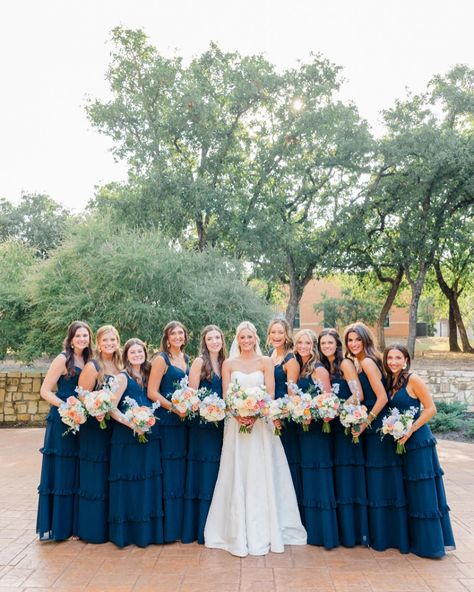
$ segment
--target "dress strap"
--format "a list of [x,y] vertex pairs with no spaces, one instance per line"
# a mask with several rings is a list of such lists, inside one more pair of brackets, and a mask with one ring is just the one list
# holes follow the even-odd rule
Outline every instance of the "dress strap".
[[293,352],[288,352],[284,358],[282,364],[288,363],[287,362],[291,359],[295,359],[295,356]]
[[159,353],[159,356],[163,358],[167,366],[170,366],[171,364],[168,354],[165,352],[163,351]]

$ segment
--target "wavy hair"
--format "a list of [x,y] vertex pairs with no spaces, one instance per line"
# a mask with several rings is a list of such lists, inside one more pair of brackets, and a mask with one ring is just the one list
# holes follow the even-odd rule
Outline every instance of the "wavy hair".
[[[316,346],[316,334],[312,330],[308,329],[303,329],[298,331],[294,337],[294,350],[295,356],[300,366],[300,376],[305,377],[309,376],[313,373],[315,365],[319,360],[318,352]],[[297,346],[299,339],[304,335],[308,336],[311,340],[312,344],[312,352],[310,357],[305,363],[297,350]]]
[[105,379],[104,362],[102,356],[102,352],[100,351],[99,342],[103,335],[110,332],[117,338],[118,346],[112,357],[112,361],[119,370],[122,369],[122,361],[120,351],[120,337],[118,332],[114,325],[102,325],[97,331],[96,335],[95,344],[94,359],[97,364],[98,368],[97,382],[100,385],[104,384]]
[[[330,375],[342,378],[341,364],[344,358],[342,341],[338,332],[333,328],[324,328],[319,334],[317,340],[317,348],[320,360],[323,365],[328,371]],[[336,347],[335,356],[331,369],[331,364],[328,358],[322,353],[320,345],[321,338],[325,336],[330,336],[336,341]]]
[[363,344],[365,356],[373,360],[379,368],[382,368],[382,356],[375,346],[374,336],[368,327],[363,322],[358,321],[346,327],[344,334],[344,340],[346,351],[345,356],[353,361],[355,360],[355,356],[350,351],[348,347],[348,339],[349,333],[354,332],[359,336]]
[[141,387],[146,386],[150,372],[151,366],[149,359],[148,350],[145,343],[138,338],[130,338],[125,344],[123,349],[122,356],[123,368],[130,376],[134,376],[133,371],[132,365],[128,359],[128,353],[131,347],[135,345],[142,347],[145,355],[145,360],[140,366]]
[[72,343],[74,337],[78,329],[83,328],[87,330],[89,335],[89,345],[83,350],[82,355],[85,365],[93,355],[92,348],[93,335],[90,327],[87,322],[75,320],[68,327],[66,336],[63,342],[63,348],[66,358],[66,373],[68,377],[75,376],[76,372],[74,362],[74,349]]
[[222,347],[218,354],[218,359],[219,369],[222,370],[222,365],[227,356],[224,334],[220,328],[216,325],[210,324],[203,328],[200,335],[199,356],[202,358],[203,362],[200,379],[211,381],[214,373],[209,350],[206,343],[206,337],[209,332],[216,331],[220,334],[222,341]]
[[284,355],[285,355],[292,350],[294,345],[292,335],[292,331],[290,326],[286,319],[282,317],[274,317],[269,323],[267,330],[267,334],[266,343],[267,347],[271,346],[270,337],[270,332],[272,328],[275,324],[281,325],[284,330],[285,335],[284,350]]
[[[385,347],[383,354],[383,369],[387,378],[387,391],[391,396],[404,386],[408,380],[410,374],[411,358],[408,350],[404,345],[397,343]],[[402,353],[406,360],[406,368],[402,369],[396,381],[393,374],[388,366],[387,361],[388,353],[392,350],[396,350]]]

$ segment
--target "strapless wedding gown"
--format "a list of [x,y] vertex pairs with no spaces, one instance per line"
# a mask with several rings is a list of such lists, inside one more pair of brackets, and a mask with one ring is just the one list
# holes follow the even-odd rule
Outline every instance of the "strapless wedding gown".
[[[240,424],[233,418],[228,418],[225,423],[223,445],[218,476],[204,532],[206,547],[224,549],[236,556],[263,555],[269,552],[284,552],[284,545],[305,545],[307,537],[300,518],[296,497],[287,460],[279,437],[275,436],[273,425],[261,419],[257,420],[250,434],[239,433]],[[257,371],[248,374],[235,370],[231,376],[231,381],[236,381],[243,387],[259,386],[265,382],[263,372]]]

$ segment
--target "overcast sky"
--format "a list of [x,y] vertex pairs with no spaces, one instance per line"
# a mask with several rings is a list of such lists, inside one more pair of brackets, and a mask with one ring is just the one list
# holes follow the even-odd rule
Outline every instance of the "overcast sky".
[[218,0],[64,0],[2,0],[0,4],[0,196],[16,202],[22,192],[43,192],[76,211],[83,209],[97,185],[125,178],[125,166],[113,162],[109,140],[90,127],[83,108],[87,96],[106,98],[108,91],[104,76],[109,60],[109,32],[117,25],[144,29],[158,49],[169,55],[174,51],[188,58],[205,50],[212,39],[226,50],[237,50],[244,54],[261,53],[280,67],[294,65],[298,59],[305,60],[311,51],[319,52],[342,67],[345,80],[343,96],[354,101],[365,118],[376,128],[380,110],[391,105],[395,98],[404,96],[406,87],[419,92],[434,74],[444,73],[456,63],[474,64],[474,45],[473,40],[474,4],[473,0],[401,0],[395,1],[365,0],[241,0],[237,2]]

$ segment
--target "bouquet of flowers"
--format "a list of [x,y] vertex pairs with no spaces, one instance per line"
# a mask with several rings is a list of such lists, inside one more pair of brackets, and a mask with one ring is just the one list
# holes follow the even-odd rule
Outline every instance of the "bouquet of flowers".
[[337,395],[339,391],[339,383],[332,386],[331,392],[327,393],[321,393],[315,396],[313,400],[313,406],[314,412],[323,422],[322,431],[325,433],[331,433],[330,423],[328,423],[338,416],[341,404],[340,400]]
[[[340,413],[340,421],[345,429],[344,431],[347,436],[351,433],[351,428],[358,432],[360,424],[367,422],[368,418],[367,408],[365,405],[361,405],[359,401],[356,403],[352,403],[350,398],[343,403]],[[352,439],[352,443],[359,444],[359,435],[353,435]]]
[[[228,410],[234,417],[255,418],[263,417],[268,415],[268,410],[269,398],[263,386],[261,387],[251,387],[243,388],[236,382],[230,382],[226,396],[226,402]],[[245,425],[241,424],[238,432],[245,433],[251,433],[252,425]]]
[[390,409],[390,414],[384,417],[382,421],[382,427],[377,430],[382,434],[381,438],[388,434],[392,436],[396,442],[396,453],[401,454],[405,453],[406,449],[404,444],[400,444],[399,440],[405,436],[410,430],[414,422],[414,417],[418,410],[414,407],[410,407],[409,409],[402,413],[396,408]]
[[[287,395],[277,399],[273,399],[269,401],[268,415],[269,419],[274,422],[278,421],[282,421],[290,416],[290,412],[291,398]],[[281,436],[281,427],[277,427],[275,424],[274,435],[277,436]]]
[[304,392],[294,383],[287,384],[294,394],[290,397],[290,401],[288,405],[289,411],[289,416],[292,421],[298,424],[302,425],[304,431],[309,431],[309,425],[314,418],[313,411],[313,397],[311,392]]
[[73,396],[69,396],[66,401],[59,406],[58,411],[62,422],[68,426],[68,429],[62,434],[63,436],[71,432],[75,435],[79,430],[81,425],[85,423],[87,419],[87,412],[80,400]]
[[127,420],[133,424],[133,428],[134,434],[137,429],[145,433],[137,435],[139,443],[146,443],[148,440],[144,434],[149,432],[156,421],[156,417],[154,416],[154,412],[160,405],[159,401],[154,402],[152,406],[139,406],[137,402],[130,397],[125,397],[124,401],[127,405],[127,409],[124,414]]
[[209,423],[213,423],[217,426],[219,421],[222,421],[226,415],[226,405],[224,400],[215,393],[205,388],[201,388],[195,394],[200,398],[201,402],[199,408],[199,414],[202,420]]
[[175,410],[186,415],[179,418],[183,420],[195,417],[199,410],[201,400],[196,391],[188,386],[188,377],[184,376],[181,380],[177,389],[172,394],[170,399],[171,403],[171,407],[169,411]]
[[107,425],[105,421],[109,419],[109,413],[114,407],[112,399],[112,395],[116,387],[115,387],[113,383],[108,383],[100,390],[91,392],[81,387],[75,389],[87,411],[88,415],[96,418],[101,429],[106,429]]

